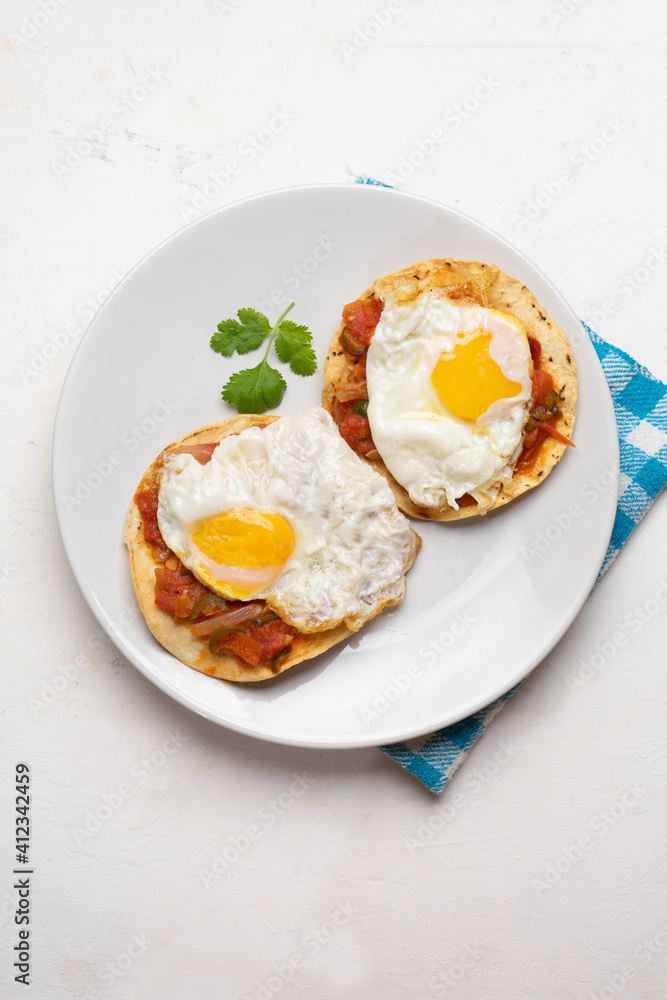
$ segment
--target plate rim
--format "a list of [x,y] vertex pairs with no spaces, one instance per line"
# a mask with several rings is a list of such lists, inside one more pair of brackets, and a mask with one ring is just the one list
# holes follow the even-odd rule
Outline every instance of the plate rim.
[[[175,689],[158,671],[151,671],[133,652],[133,647],[118,630],[109,628],[103,612],[81,579],[66,536],[63,513],[56,484],[60,474],[57,467],[57,442],[64,411],[64,400],[84,348],[106,308],[147,261],[191,229],[242,205],[291,193],[364,190],[427,204],[481,230],[493,240],[505,245],[550,288],[576,325],[582,330],[594,364],[600,369],[606,389],[605,401],[612,425],[617,429],[612,397],[600,361],[580,319],[553,281],[515,244],[479,220],[441,201],[385,185],[354,182],[331,182],[304,184],[276,188],[249,195],[213,209],[171,233],[145,253],[121,279],[89,322],[71,358],[60,392],[53,426],[51,464],[54,503],[60,536],[73,576],[88,607],[103,630],[137,670],[161,691],[179,704],[203,718],[234,732],[280,745],[327,750],[338,750],[388,746],[418,738],[451,726],[489,706],[526,678],[553,650],[575,621],[592,590],[605,557],[614,526],[614,517],[610,517],[608,531],[599,536],[604,539],[569,613],[537,655],[517,672],[510,683],[504,682],[497,688],[440,722],[405,730],[398,735],[347,740],[309,740],[260,731],[252,725],[251,720],[224,719]],[[611,495],[617,497],[619,476],[619,435],[614,432],[613,445],[615,457]]]

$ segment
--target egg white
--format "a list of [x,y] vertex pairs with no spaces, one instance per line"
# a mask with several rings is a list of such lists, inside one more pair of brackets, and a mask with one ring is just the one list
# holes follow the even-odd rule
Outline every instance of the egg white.
[[355,631],[387,603],[398,603],[405,595],[405,573],[416,555],[417,537],[400,511],[385,480],[366,464],[344,443],[328,413],[317,407],[298,417],[284,417],[263,428],[251,427],[234,436],[224,437],[205,466],[186,453],[166,457],[159,494],[158,523],[166,543],[193,573],[209,587],[212,579],[224,578],[224,570],[205,558],[192,541],[193,526],[232,508],[251,508],[280,514],[291,526],[296,545],[280,576],[264,587],[261,583],[251,598],[262,598],[283,619],[305,633],[331,628],[342,622]]
[[[426,293],[405,306],[387,300],[369,347],[367,359],[368,417],[374,444],[391,474],[406,490],[414,504],[436,511],[451,507],[458,510],[457,500],[466,492],[476,498],[480,512],[492,505],[501,483],[510,479],[520,449],[531,390],[529,345],[520,323],[503,313],[476,305],[459,305]],[[468,334],[480,327],[492,335],[488,353],[508,378],[522,386],[516,396],[494,402],[475,422],[449,413],[440,399],[430,377],[441,355],[454,349],[459,331]]]

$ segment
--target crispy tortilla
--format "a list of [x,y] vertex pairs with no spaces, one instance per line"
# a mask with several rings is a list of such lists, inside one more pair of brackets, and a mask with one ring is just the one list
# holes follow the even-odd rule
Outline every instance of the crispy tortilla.
[[[213,677],[239,682],[261,681],[273,678],[296,664],[319,655],[344,640],[354,632],[343,623],[324,631],[296,635],[292,641],[292,650],[274,674],[268,666],[250,666],[231,655],[215,656],[209,652],[207,641],[193,636],[187,625],[176,623],[170,614],[155,605],[155,570],[159,563],[154,559],[152,547],[144,538],[142,517],[133,498],[127,517],[124,539],[129,551],[130,570],[138,602],[149,629],[160,644],[184,664]],[[185,436],[169,445],[167,449],[216,441],[253,426],[266,426],[280,417],[269,415],[243,415],[228,419]],[[137,490],[154,484],[160,473],[163,451],[146,471]],[[388,601],[377,608],[377,613],[386,607],[401,603],[397,601]],[[417,536],[417,549],[421,543]]]
[[[442,259],[428,259],[379,279],[359,297],[363,300],[373,296],[383,300],[392,295],[399,304],[406,304],[426,290],[450,296],[458,302],[474,302],[512,314],[523,323],[529,335],[539,340],[542,346],[541,366],[552,375],[555,387],[561,397],[559,404],[562,414],[555,428],[569,440],[575,422],[577,398],[577,377],[573,353],[561,329],[540,305],[526,286],[493,266],[479,262]],[[495,510],[543,482],[568,447],[554,438],[547,438],[531,472],[515,472],[510,483],[502,485],[490,510]],[[393,477],[381,459],[363,457],[386,479],[393,491],[400,509],[411,516],[426,520],[451,521],[479,515],[477,504],[433,512],[414,504],[406,491]],[[325,361],[322,405],[333,416],[335,390],[348,380],[354,363],[341,348],[340,335],[345,325],[342,321],[333,338]]]
[[[149,629],[160,644],[186,665],[213,677],[240,682],[260,681],[273,678],[296,664],[321,654],[353,633],[343,624],[327,631],[294,637],[291,654],[282,662],[277,673],[273,673],[269,667],[245,665],[233,655],[215,656],[209,652],[207,642],[192,635],[187,625],[177,624],[169,613],[155,605],[155,569],[159,564],[154,558],[151,545],[144,540],[142,518],[134,498],[129,509],[124,537],[129,551],[130,570],[138,602]],[[190,434],[172,443],[169,448],[216,441],[252,426],[264,426],[280,418],[273,416],[244,415],[233,417]],[[150,484],[162,465],[162,452],[145,473],[141,484]]]

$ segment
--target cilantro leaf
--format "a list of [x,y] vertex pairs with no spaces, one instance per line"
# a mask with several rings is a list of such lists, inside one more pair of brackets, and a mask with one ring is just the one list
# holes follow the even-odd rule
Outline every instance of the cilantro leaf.
[[270,322],[265,315],[251,308],[243,308],[238,310],[237,314],[241,322],[247,329],[262,332],[264,336],[270,331],[272,327]]
[[284,319],[294,305],[293,301],[282,313],[273,326],[266,316],[251,308],[239,309],[237,313],[238,319],[228,319],[218,324],[218,332],[211,337],[210,345],[214,350],[228,357],[235,353],[244,354],[257,348],[269,337],[262,361],[255,368],[247,369],[233,375],[223,387],[222,396],[225,401],[236,407],[239,413],[262,413],[279,405],[286,389],[286,383],[280,372],[269,365],[267,360],[273,343],[279,360],[290,364],[292,371],[303,376],[312,375],[317,367],[316,357],[312,345],[312,335],[306,327]]
[[255,368],[247,369],[233,375],[222,389],[222,396],[225,401],[236,407],[239,413],[262,413],[279,405],[286,389],[286,383],[280,372],[270,366],[264,358]]
[[231,356],[235,350],[240,354],[245,354],[261,346],[267,334],[271,332],[271,324],[267,317],[251,308],[239,309],[237,314],[240,322],[235,319],[228,319],[218,324],[218,332],[211,337],[210,345],[212,349],[225,356]]
[[284,319],[278,330],[278,334],[275,344],[276,353],[279,359],[284,362],[289,362],[291,369],[297,374],[304,376],[312,375],[317,369],[316,355],[312,347],[312,335],[306,327]]

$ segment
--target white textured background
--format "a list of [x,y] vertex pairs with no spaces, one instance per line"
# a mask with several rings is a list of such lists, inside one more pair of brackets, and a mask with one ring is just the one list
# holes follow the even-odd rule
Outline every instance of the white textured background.
[[[123,272],[191,217],[198,191],[207,211],[255,192],[296,184],[402,174],[401,187],[462,209],[513,241],[547,272],[583,318],[667,380],[664,292],[667,273],[667,109],[665,74],[667,14],[660,0],[503,0],[308,4],[262,0],[115,0],[6,0],[0,30],[2,349],[2,626],[0,824],[0,992],[4,999],[25,995],[13,981],[13,766],[21,758],[33,765],[33,998],[323,998],[514,1000],[525,997],[661,1000],[667,993],[665,613],[647,614],[666,593],[667,499],[658,501],[561,644],[502,712],[439,800],[377,751],[313,752],[253,742],[198,719],[157,692],[109,646],[93,655],[89,638],[97,629],[65,561],[53,512],[49,469],[52,425],[63,376],[91,315]],[[567,681],[619,628],[630,638],[577,688]],[[294,118],[252,161],[240,146],[269,122],[276,108]],[[418,168],[405,167],[411,155],[438,127],[445,138]],[[107,796],[112,815],[87,837],[79,831]],[[243,168],[226,186],[210,177],[238,158]],[[239,856],[224,872],[215,855],[234,858],[233,837]],[[365,31],[375,10],[386,25]],[[140,89],[150,70],[152,91]]]

